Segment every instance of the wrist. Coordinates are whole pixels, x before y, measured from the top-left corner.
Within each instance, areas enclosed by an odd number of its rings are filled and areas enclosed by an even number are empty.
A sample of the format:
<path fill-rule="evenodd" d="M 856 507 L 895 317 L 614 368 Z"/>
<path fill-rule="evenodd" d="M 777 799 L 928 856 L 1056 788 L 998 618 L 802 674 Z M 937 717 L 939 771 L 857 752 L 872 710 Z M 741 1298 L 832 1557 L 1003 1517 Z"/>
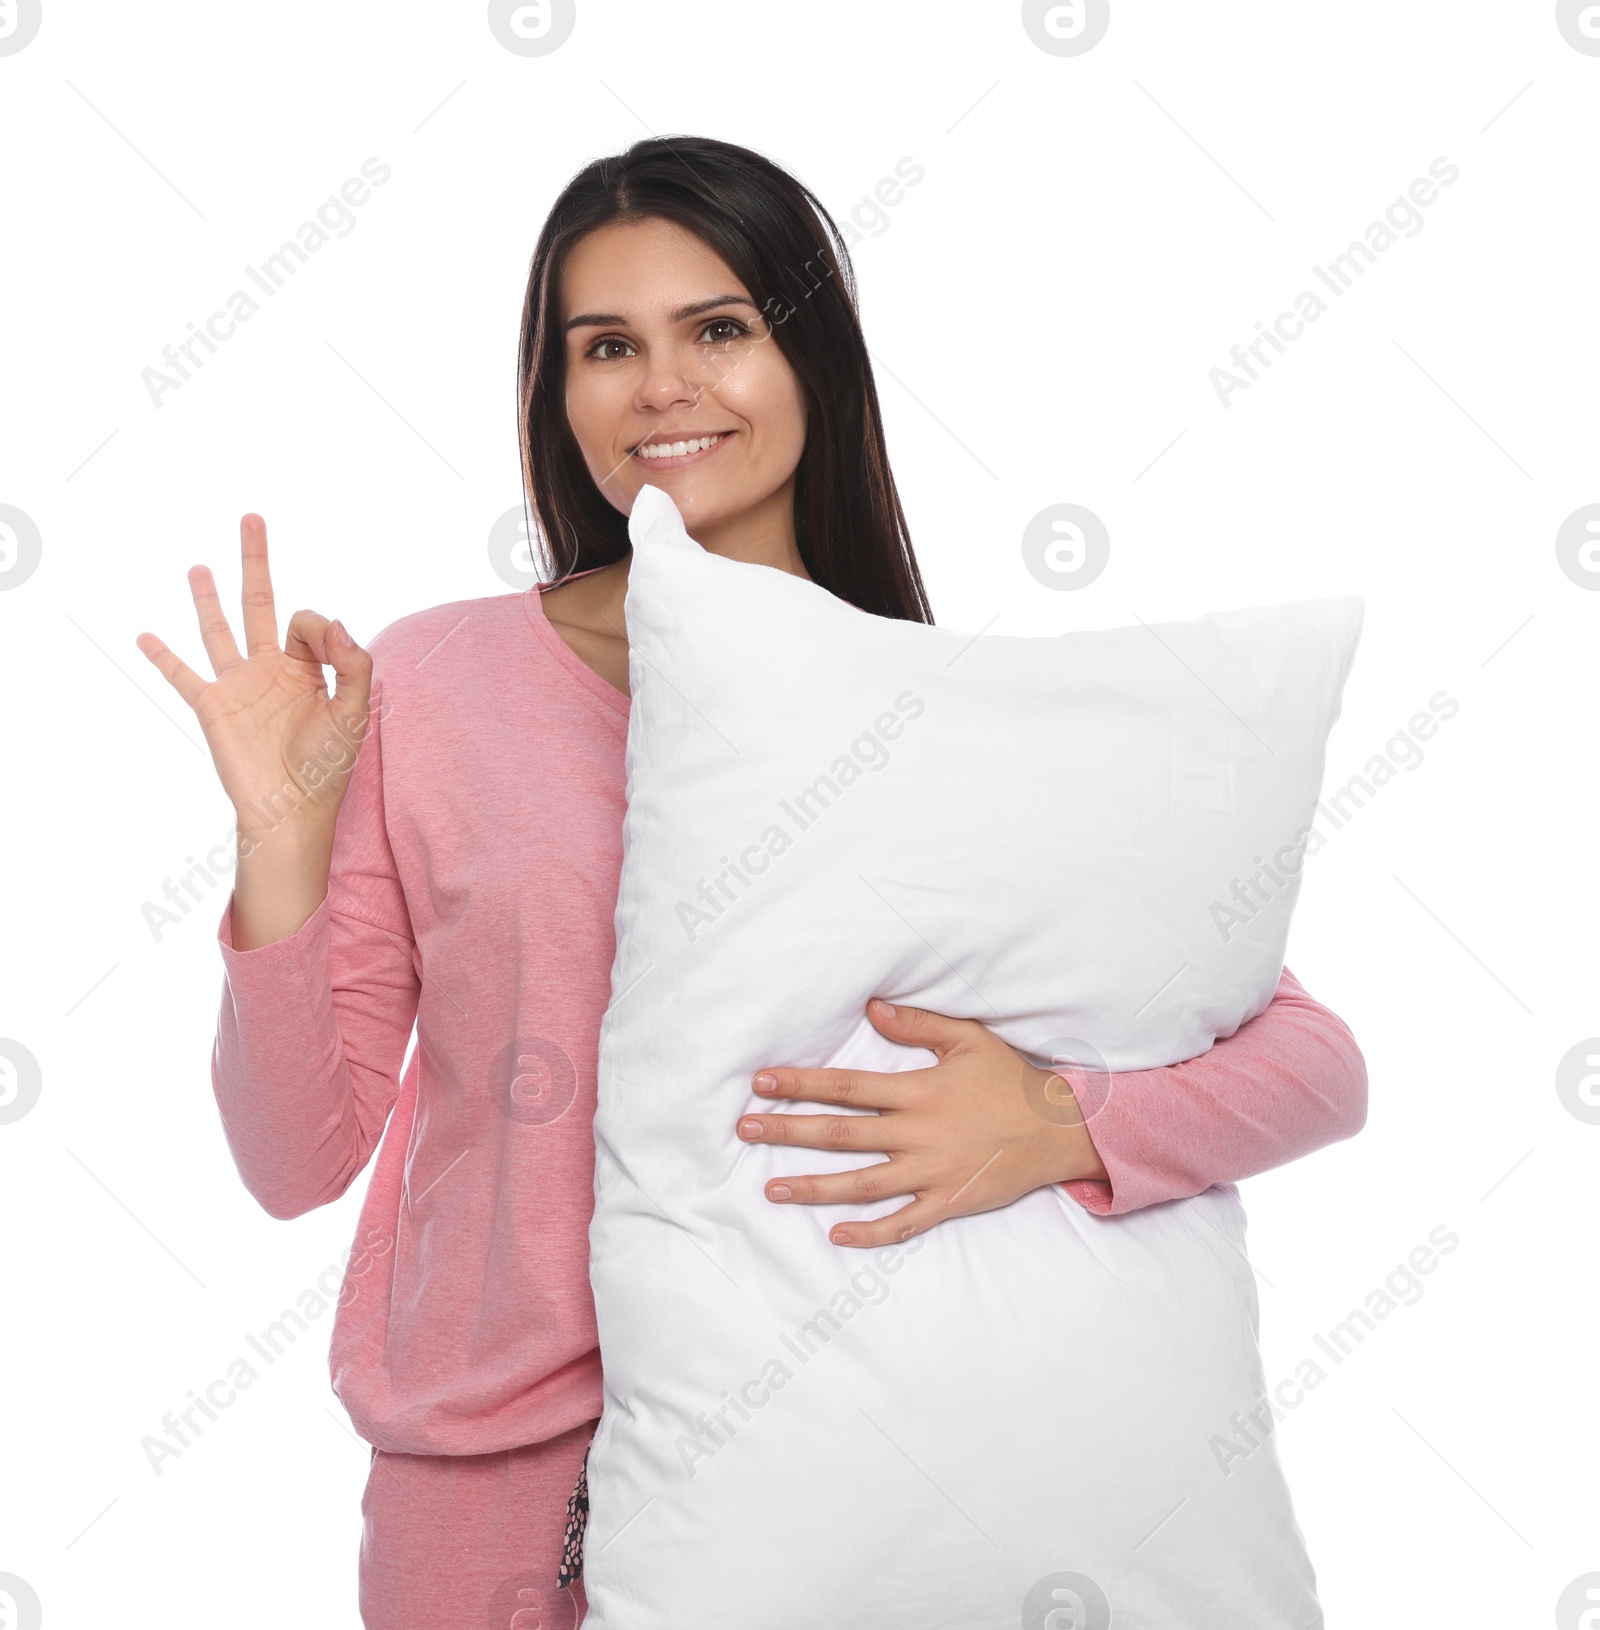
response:
<path fill-rule="evenodd" d="M 336 811 L 325 813 L 308 801 L 291 807 L 269 810 L 258 807 L 248 810 L 235 809 L 237 851 L 241 864 L 261 856 L 293 865 L 316 864 L 331 856 L 334 838 Z"/>
<path fill-rule="evenodd" d="M 296 934 L 327 896 L 332 854 L 332 826 L 302 820 L 296 813 L 274 827 L 252 831 L 241 825 L 238 834 L 238 862 L 231 912 L 231 934 L 235 950 L 256 950 Z"/>
<path fill-rule="evenodd" d="M 1043 1138 L 1047 1148 L 1051 1183 L 1086 1180 L 1109 1182 L 1109 1175 L 1090 1134 L 1084 1112 L 1072 1083 L 1066 1076 L 1056 1072 L 1040 1071 L 1041 1079 L 1036 1103 L 1044 1128 Z"/>

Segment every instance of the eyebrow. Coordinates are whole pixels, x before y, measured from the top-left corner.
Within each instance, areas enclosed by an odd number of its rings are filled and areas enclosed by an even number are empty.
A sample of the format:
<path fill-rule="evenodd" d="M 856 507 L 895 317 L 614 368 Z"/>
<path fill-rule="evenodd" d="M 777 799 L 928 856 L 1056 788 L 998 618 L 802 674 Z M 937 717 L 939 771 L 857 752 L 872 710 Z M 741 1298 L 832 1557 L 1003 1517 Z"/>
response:
<path fill-rule="evenodd" d="M 725 294 L 682 306 L 668 314 L 669 322 L 676 323 L 728 304 L 742 304 L 756 310 L 754 302 L 741 295 Z M 585 326 L 627 325 L 628 319 L 619 314 L 588 313 L 575 316 L 565 323 L 564 332 Z"/>

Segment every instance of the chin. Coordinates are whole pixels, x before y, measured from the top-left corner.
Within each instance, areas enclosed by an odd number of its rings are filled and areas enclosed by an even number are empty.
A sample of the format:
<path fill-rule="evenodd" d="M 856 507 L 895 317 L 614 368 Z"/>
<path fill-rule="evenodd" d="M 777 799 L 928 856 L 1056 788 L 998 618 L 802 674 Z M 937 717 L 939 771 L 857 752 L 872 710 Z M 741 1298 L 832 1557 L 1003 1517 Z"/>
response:
<path fill-rule="evenodd" d="M 672 499 L 691 535 L 696 527 L 726 520 L 738 514 L 759 500 L 731 490 L 726 479 L 713 479 L 708 476 L 697 479 L 698 471 L 684 470 L 680 472 L 663 472 L 658 475 L 645 474 L 640 484 L 655 486 Z"/>

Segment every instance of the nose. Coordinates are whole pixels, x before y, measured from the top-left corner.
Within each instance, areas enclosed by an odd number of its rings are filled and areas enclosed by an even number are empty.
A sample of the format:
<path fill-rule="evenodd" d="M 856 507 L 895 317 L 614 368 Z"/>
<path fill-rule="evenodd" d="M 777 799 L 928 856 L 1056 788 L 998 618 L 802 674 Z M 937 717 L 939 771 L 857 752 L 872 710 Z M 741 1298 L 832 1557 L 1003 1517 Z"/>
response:
<path fill-rule="evenodd" d="M 694 406 L 712 382 L 705 374 L 702 360 L 672 347 L 661 349 L 652 347 L 646 369 L 640 382 L 636 400 L 638 407 L 660 411 L 682 404 Z"/>

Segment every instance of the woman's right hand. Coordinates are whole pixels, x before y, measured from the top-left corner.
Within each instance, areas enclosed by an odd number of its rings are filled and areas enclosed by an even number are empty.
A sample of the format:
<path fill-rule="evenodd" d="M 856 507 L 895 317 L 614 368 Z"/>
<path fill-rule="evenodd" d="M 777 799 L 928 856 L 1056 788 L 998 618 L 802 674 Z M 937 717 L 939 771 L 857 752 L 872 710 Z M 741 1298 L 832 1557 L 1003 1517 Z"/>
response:
<path fill-rule="evenodd" d="M 352 640 L 340 624 L 305 609 L 292 615 L 283 646 L 279 644 L 264 520 L 249 513 L 241 519 L 242 603 L 246 653 L 241 656 L 207 567 L 192 567 L 189 580 L 203 642 L 216 677 L 208 683 L 153 634 L 140 634 L 137 645 L 194 711 L 238 820 L 240 863 L 234 902 L 234 944 L 244 950 L 294 933 L 325 896 L 335 819 L 368 723 L 372 667 L 370 655 Z M 323 666 L 334 669 L 335 691 L 328 695 Z"/>

